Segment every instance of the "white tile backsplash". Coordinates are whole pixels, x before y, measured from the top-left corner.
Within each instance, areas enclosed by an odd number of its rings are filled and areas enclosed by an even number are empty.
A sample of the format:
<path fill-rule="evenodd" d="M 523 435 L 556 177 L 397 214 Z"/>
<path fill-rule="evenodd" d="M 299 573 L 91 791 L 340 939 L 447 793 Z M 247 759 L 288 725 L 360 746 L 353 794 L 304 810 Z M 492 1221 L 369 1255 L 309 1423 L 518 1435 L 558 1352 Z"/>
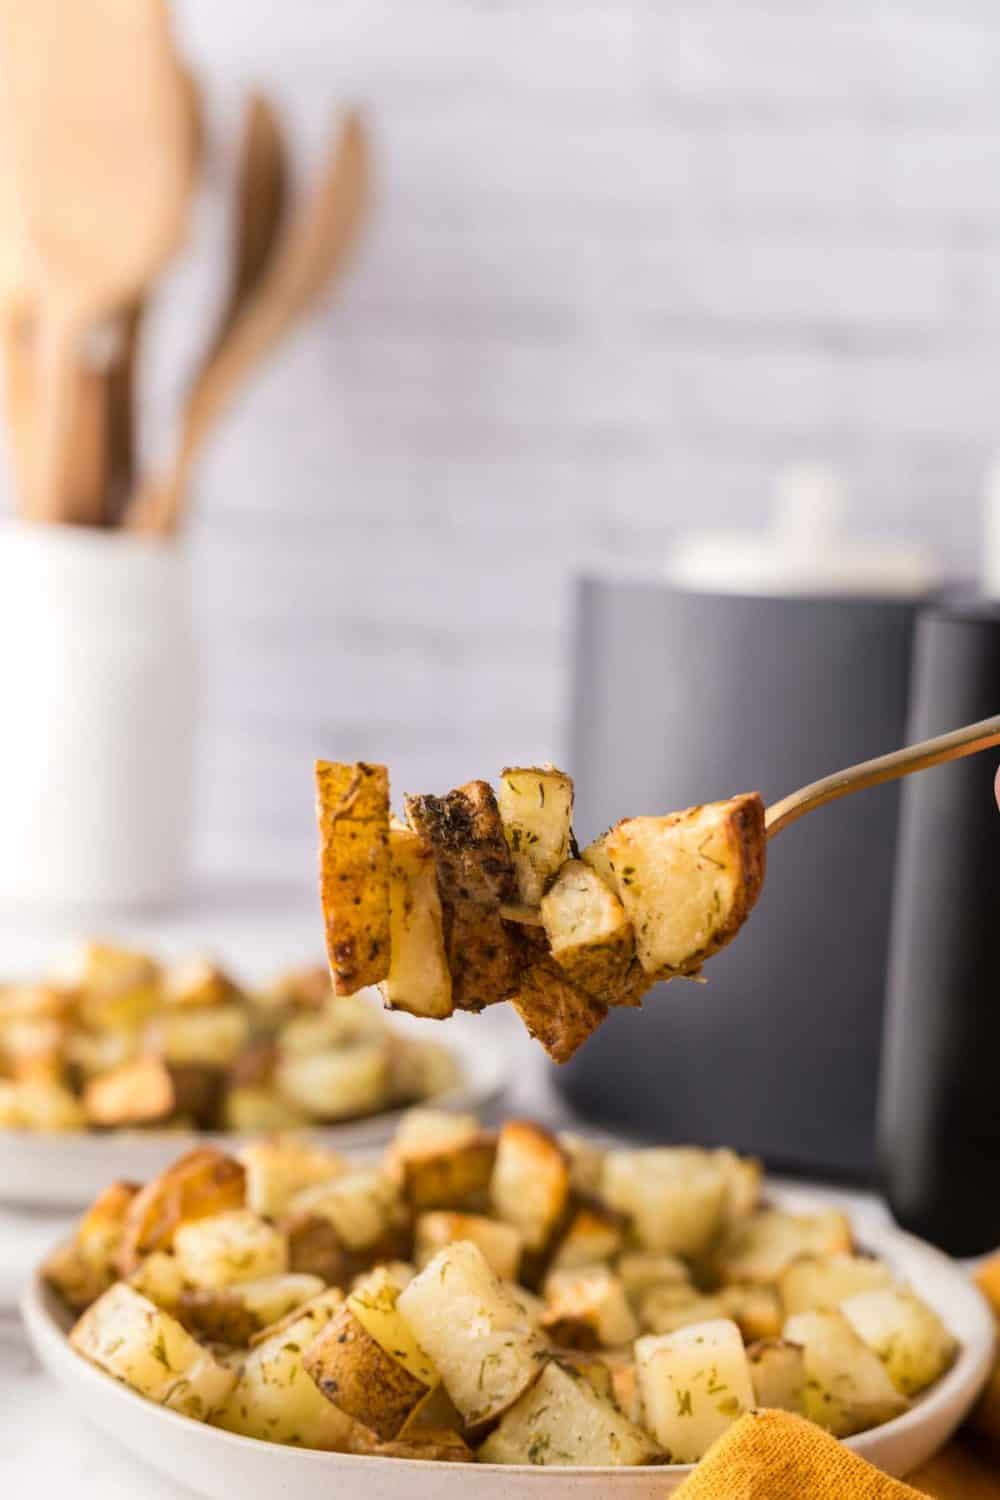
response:
<path fill-rule="evenodd" d="M 1000 10 L 979 0 L 429 0 L 183 0 L 177 10 L 193 59 L 213 97 L 209 189 L 197 222 L 197 257 L 175 274 L 157 321 L 149 428 L 153 444 L 166 440 L 166 419 L 217 279 L 239 88 L 253 80 L 275 90 L 305 162 L 314 158 L 336 106 L 355 99 L 366 108 L 378 154 L 377 210 L 362 254 L 346 283 L 225 417 L 200 469 L 194 543 L 206 653 L 202 852 L 206 865 L 311 874 L 313 837 L 309 760 L 318 752 L 390 759 L 399 789 L 440 788 L 518 757 L 563 753 L 571 573 L 602 561 L 650 566 L 684 524 L 760 524 L 775 466 L 808 457 L 844 468 L 855 528 L 932 542 L 954 569 L 975 565 L 981 476 L 995 446 L 1000 383 Z"/>

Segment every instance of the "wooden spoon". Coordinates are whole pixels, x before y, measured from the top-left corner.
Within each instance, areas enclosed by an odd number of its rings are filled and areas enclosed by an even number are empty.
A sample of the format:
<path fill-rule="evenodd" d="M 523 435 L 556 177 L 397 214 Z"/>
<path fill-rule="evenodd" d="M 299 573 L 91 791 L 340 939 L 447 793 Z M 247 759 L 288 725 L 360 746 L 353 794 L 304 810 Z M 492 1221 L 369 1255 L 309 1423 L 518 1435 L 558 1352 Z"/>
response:
<path fill-rule="evenodd" d="M 188 104 L 171 42 L 166 0 L 89 0 L 85 6 L 57 0 L 0 0 L 0 42 L 10 95 L 8 127 L 39 289 L 38 345 L 37 508 L 42 520 L 78 519 L 63 506 L 73 457 L 68 439 L 74 425 L 75 373 L 83 331 L 132 300 L 149 284 L 181 239 L 192 185 Z"/>
<path fill-rule="evenodd" d="M 1000 745 L 1000 715 L 998 715 L 875 758 L 830 775 L 788 795 L 767 809 L 765 819 L 767 838 L 772 838 L 805 814 L 847 795 Z M 541 915 L 536 907 L 513 904 L 502 907 L 503 918 L 525 925 L 541 925 Z"/>
<path fill-rule="evenodd" d="M 270 264 L 288 204 L 289 170 L 286 145 L 280 121 L 267 98 L 256 92 L 248 98 L 240 148 L 229 278 L 226 299 L 199 373 L 199 381 L 227 337 Z"/>
<path fill-rule="evenodd" d="M 127 518 L 127 524 L 139 530 L 171 533 L 178 524 L 192 467 L 205 438 L 241 383 L 342 269 L 356 238 L 368 196 L 369 156 L 360 119 L 352 113 L 343 125 L 316 190 L 289 225 L 255 292 L 237 317 L 217 353 L 195 382 L 185 409 L 177 452 L 165 473 L 143 486 Z"/>

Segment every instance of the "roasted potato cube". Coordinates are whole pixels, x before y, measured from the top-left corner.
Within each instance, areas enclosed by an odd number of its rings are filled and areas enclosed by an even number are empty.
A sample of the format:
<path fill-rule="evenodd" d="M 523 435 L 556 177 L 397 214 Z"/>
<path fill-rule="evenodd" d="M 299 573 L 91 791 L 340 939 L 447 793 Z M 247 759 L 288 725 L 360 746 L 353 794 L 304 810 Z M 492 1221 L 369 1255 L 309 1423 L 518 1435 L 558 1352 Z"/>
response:
<path fill-rule="evenodd" d="M 544 1283 L 546 1307 L 541 1326 L 554 1343 L 565 1348 L 592 1349 L 603 1347 L 609 1348 L 629 1343 L 637 1337 L 639 1328 L 620 1281 L 606 1265 L 551 1272 Z"/>
<path fill-rule="evenodd" d="M 568 1207 L 570 1191 L 570 1166 L 567 1156 L 553 1135 L 531 1122 L 513 1119 L 503 1126 L 499 1135 L 490 1191 L 493 1208 L 498 1217 L 518 1229 L 528 1250 L 544 1250 L 552 1239 Z"/>
<path fill-rule="evenodd" d="M 380 987 L 387 1007 L 440 1020 L 453 1013 L 452 981 L 445 949 L 443 918 L 433 846 L 410 828 L 392 826 L 389 835 L 391 865 L 390 902 L 391 955 L 388 975 Z"/>
<path fill-rule="evenodd" d="M 207 1065 L 221 1069 L 228 1068 L 235 1060 L 248 1041 L 250 1030 L 249 1014 L 243 1005 L 234 1003 L 201 1008 L 179 1008 L 160 1012 L 147 1023 L 144 1040 L 145 1049 L 170 1064 Z"/>
<path fill-rule="evenodd" d="M 776 1287 L 759 1283 L 739 1284 L 735 1283 L 722 1288 L 719 1295 L 726 1310 L 725 1314 L 737 1323 L 745 1341 L 748 1345 L 757 1341 L 779 1339 L 786 1314 Z"/>
<path fill-rule="evenodd" d="M 276 1084 L 281 1094 L 292 1104 L 315 1120 L 334 1121 L 373 1113 L 384 1107 L 390 1094 L 391 1080 L 389 1051 L 380 1041 L 304 1055 L 296 1054 L 281 1057 L 276 1070 Z"/>
<path fill-rule="evenodd" d="M 350 1287 L 352 1293 L 361 1290 L 370 1285 L 374 1277 L 383 1275 L 389 1278 L 399 1291 L 403 1290 L 415 1276 L 418 1268 L 411 1261 L 397 1260 L 382 1261 L 375 1269 L 366 1269 L 353 1278 Z"/>
<path fill-rule="evenodd" d="M 727 1180 L 723 1167 L 707 1153 L 683 1148 L 661 1147 L 644 1149 L 608 1151 L 604 1166 L 602 1196 L 611 1206 L 630 1217 L 640 1245 L 647 1251 L 694 1257 L 705 1254 L 723 1227 L 727 1197 Z"/>
<path fill-rule="evenodd" d="M 728 1320 L 713 1320 L 660 1336 L 646 1336 L 635 1344 L 641 1394 L 649 1429 L 675 1463 L 696 1463 L 720 1434 L 755 1403 L 747 1357 L 738 1328 Z"/>
<path fill-rule="evenodd" d="M 45 1280 L 56 1289 L 73 1310 L 81 1311 L 98 1298 L 115 1280 L 115 1260 L 128 1207 L 138 1190 L 132 1183 L 115 1182 L 103 1191 L 80 1220 L 72 1238 L 52 1252 L 42 1264 L 42 1274 Z"/>
<path fill-rule="evenodd" d="M 643 1429 L 647 1427 L 639 1385 L 637 1365 L 630 1360 L 623 1363 L 615 1363 L 609 1367 L 612 1380 L 612 1397 L 617 1407 L 630 1422 Z"/>
<path fill-rule="evenodd" d="M 800 1256 L 810 1254 L 822 1256 L 850 1252 L 853 1247 L 850 1225 L 843 1212 L 833 1209 L 810 1215 L 796 1215 L 766 1208 L 732 1228 L 720 1249 L 717 1259 L 717 1267 L 723 1281 L 746 1282 L 777 1282 L 787 1267 Z"/>
<path fill-rule="evenodd" d="M 958 1343 L 932 1308 L 912 1291 L 895 1286 L 856 1293 L 841 1304 L 841 1311 L 853 1328 L 881 1360 L 895 1387 L 905 1396 L 914 1396 L 938 1379 L 954 1363 L 958 1350 Z"/>
<path fill-rule="evenodd" d="M 286 1056 L 310 1056 L 319 1052 L 342 1050 L 363 1043 L 385 1043 L 390 1033 L 387 1022 L 381 1009 L 374 1006 L 367 994 L 334 997 L 324 1008 L 295 1016 L 282 1027 L 279 1034 L 280 1054 Z"/>
<path fill-rule="evenodd" d="M 390 965 L 390 912 L 389 781 L 386 767 L 364 763 L 346 764 L 316 761 L 317 810 L 320 836 L 320 888 L 333 988 L 336 994 L 348 995 L 386 979 Z"/>
<path fill-rule="evenodd" d="M 624 1224 L 622 1218 L 614 1211 L 597 1202 L 581 1201 L 574 1207 L 551 1262 L 552 1269 L 569 1270 L 612 1260 L 624 1248 Z"/>
<path fill-rule="evenodd" d="M 45 1084 L 62 1084 L 66 1082 L 65 1048 L 68 1037 L 68 1025 L 62 1018 L 41 1016 L 16 1016 L 0 1021 L 0 1060 L 10 1077 L 18 1081 L 33 1081 Z"/>
<path fill-rule="evenodd" d="M 621 821 L 604 838 L 604 851 L 615 880 L 615 888 L 634 929 L 637 954 L 646 973 L 659 979 L 697 972 L 705 960 L 734 938 L 756 901 L 764 879 L 766 840 L 763 804 L 758 794 L 748 794 L 661 817 L 639 817 Z"/>
<path fill-rule="evenodd" d="M 82 1129 L 86 1124 L 86 1117 L 80 1101 L 63 1084 L 37 1079 L 27 1079 L 10 1086 L 3 1106 L 4 1124 L 8 1128 L 54 1133 Z"/>
<path fill-rule="evenodd" d="M 228 1287 L 238 1282 L 253 1281 L 282 1274 L 287 1270 L 287 1247 L 283 1234 L 247 1208 L 232 1210 L 180 1226 L 174 1236 L 174 1251 L 186 1280 L 196 1288 L 216 1289 Z"/>
<path fill-rule="evenodd" d="M 549 1362 L 535 1382 L 508 1411 L 476 1454 L 481 1462 L 551 1466 L 630 1466 L 648 1463 L 658 1456 L 656 1444 L 609 1401 L 596 1393 L 585 1378 L 564 1363 Z"/>
<path fill-rule="evenodd" d="M 261 1216 L 274 1219 L 283 1214 L 296 1194 L 303 1189 L 344 1175 L 348 1169 L 346 1161 L 337 1153 L 302 1140 L 288 1137 L 254 1142 L 240 1149 L 239 1157 L 246 1174 L 246 1202 L 248 1207 Z"/>
<path fill-rule="evenodd" d="M 756 1403 L 758 1407 L 791 1411 L 800 1415 L 804 1414 L 806 1374 L 803 1351 L 799 1346 L 779 1339 L 770 1339 L 752 1344 L 747 1350 Z"/>
<path fill-rule="evenodd" d="M 805 1311 L 828 1311 L 837 1309 L 846 1299 L 862 1292 L 892 1286 L 892 1275 L 885 1264 L 872 1257 L 845 1253 L 800 1255 L 783 1270 L 778 1281 L 778 1288 L 786 1318 Z"/>
<path fill-rule="evenodd" d="M 225 1129 L 241 1134 L 282 1132 L 297 1129 L 308 1122 L 305 1113 L 283 1097 L 270 1085 L 233 1085 L 227 1090 L 223 1104 L 223 1123 Z"/>
<path fill-rule="evenodd" d="M 541 917 L 552 957 L 573 983 L 607 1003 L 612 1003 L 622 990 L 632 962 L 635 946 L 632 925 L 618 897 L 592 868 L 579 860 L 571 860 L 563 865 L 541 902 Z"/>
<path fill-rule="evenodd" d="M 280 1273 L 222 1287 L 183 1289 L 177 1303 L 177 1318 L 200 1339 L 235 1345 L 246 1345 L 254 1335 L 270 1328 L 324 1291 L 324 1283 L 318 1276 L 301 1273 Z"/>
<path fill-rule="evenodd" d="M 604 1001 L 573 983 L 554 960 L 542 958 L 530 963 L 522 972 L 517 991 L 509 997 L 530 1035 L 539 1041 L 555 1062 L 564 1064 L 603 1022 L 608 1008 Z"/>
<path fill-rule="evenodd" d="M 331 1286 L 346 1287 L 354 1275 L 369 1268 L 370 1260 L 366 1255 L 360 1260 L 345 1247 L 332 1223 L 319 1215 L 308 1213 L 296 1213 L 283 1216 L 280 1227 L 287 1241 L 290 1272 L 315 1275 Z"/>
<path fill-rule="evenodd" d="M 9 984 L 0 987 L 0 1028 L 4 1028 L 10 1020 L 20 1019 L 67 1021 L 71 1019 L 75 1008 L 75 996 L 73 990 L 63 985 L 30 982 Z"/>
<path fill-rule="evenodd" d="M 387 1277 L 378 1278 L 377 1273 L 337 1313 L 304 1353 L 304 1366 L 328 1400 L 386 1441 L 397 1438 L 430 1389 L 440 1383 L 436 1369 L 418 1345 L 396 1306 L 400 1289 Z"/>
<path fill-rule="evenodd" d="M 588 1199 L 596 1199 L 600 1192 L 606 1148 L 593 1140 L 572 1132 L 559 1132 L 556 1138 L 570 1162 L 572 1191 Z"/>
<path fill-rule="evenodd" d="M 163 979 L 163 1003 L 171 1007 L 185 1008 L 216 1007 L 242 998 L 240 987 L 222 968 L 207 957 L 195 956 L 170 966 Z"/>
<path fill-rule="evenodd" d="M 180 1225 L 243 1206 L 245 1199 L 245 1173 L 240 1163 L 213 1147 L 200 1147 L 186 1154 L 141 1189 L 128 1206 L 117 1257 L 119 1274 L 128 1275 L 144 1256 L 154 1250 L 170 1248 L 176 1230 Z"/>
<path fill-rule="evenodd" d="M 646 1292 L 658 1287 L 666 1285 L 689 1287 L 691 1280 L 689 1268 L 679 1257 L 644 1251 L 628 1251 L 619 1257 L 616 1269 L 630 1301 L 637 1305 Z"/>
<path fill-rule="evenodd" d="M 517 1278 L 523 1247 L 522 1235 L 514 1226 L 481 1215 L 442 1210 L 424 1212 L 416 1219 L 414 1250 L 417 1265 L 422 1268 L 446 1245 L 462 1240 L 470 1241 L 478 1246 L 493 1271 L 503 1281 L 513 1281 Z"/>
<path fill-rule="evenodd" d="M 552 879 L 569 856 L 574 795 L 573 779 L 551 766 L 536 767 L 507 767 L 502 770 L 497 800 L 504 833 L 510 850 L 516 879 L 518 901 L 530 906 L 537 906 Z"/>
<path fill-rule="evenodd" d="M 515 1300 L 521 1309 L 528 1324 L 536 1329 L 540 1329 L 546 1309 L 546 1305 L 543 1298 L 530 1291 L 519 1282 L 506 1280 L 502 1284 L 511 1297 Z"/>
<path fill-rule="evenodd" d="M 508 998 L 515 992 L 522 963 L 519 940 L 504 927 L 500 907 L 517 898 L 516 880 L 493 790 L 485 781 L 473 781 L 441 798 L 432 796 L 406 797 L 405 804 L 409 824 L 433 849 L 443 913 L 446 954 L 452 979 L 452 1001 L 457 1008 L 475 1011 Z"/>
<path fill-rule="evenodd" d="M 693 1286 L 680 1283 L 654 1287 L 645 1292 L 638 1301 L 638 1317 L 644 1331 L 659 1335 L 671 1333 L 685 1327 L 731 1318 L 726 1301 L 718 1294 L 700 1294 Z"/>
<path fill-rule="evenodd" d="M 763 1169 L 761 1161 L 757 1158 L 741 1156 L 725 1147 L 709 1152 L 711 1159 L 720 1166 L 727 1181 L 726 1217 L 729 1225 L 746 1218 L 758 1208 L 762 1189 Z"/>
<path fill-rule="evenodd" d="M 837 1437 L 845 1437 L 883 1423 L 905 1411 L 909 1403 L 897 1391 L 880 1359 L 862 1339 L 841 1312 L 805 1312 L 790 1318 L 785 1325 L 783 1339 L 802 1347 L 805 1367 L 804 1410 L 807 1417 Z"/>
<path fill-rule="evenodd" d="M 175 1074 L 167 1064 L 157 1057 L 145 1055 L 92 1078 L 84 1088 L 83 1103 L 89 1123 L 103 1127 L 143 1126 L 166 1122 L 178 1113 L 199 1113 L 192 1104 L 208 1109 L 208 1096 L 218 1097 L 221 1087 L 221 1077 L 199 1081 L 181 1073 Z"/>
<path fill-rule="evenodd" d="M 399 1164 L 408 1154 L 423 1152 L 428 1149 L 436 1149 L 478 1139 L 483 1135 L 477 1117 L 473 1114 L 426 1107 L 418 1107 L 408 1110 L 402 1117 L 387 1151 L 387 1163 Z"/>
<path fill-rule="evenodd" d="M 128 1285 L 162 1309 L 176 1316 L 185 1287 L 183 1272 L 172 1253 L 165 1251 L 154 1251 L 146 1257 L 127 1278 Z"/>
<path fill-rule="evenodd" d="M 158 1002 L 161 994 L 161 972 L 158 964 L 147 955 L 97 941 L 88 941 L 69 952 L 52 976 L 56 983 L 73 989 L 77 996 L 77 1015 L 82 1026 L 96 1030 L 139 1026 Z"/>
<path fill-rule="evenodd" d="M 401 1158 L 393 1146 L 393 1171 L 400 1175 L 403 1196 L 415 1212 L 437 1208 L 460 1208 L 484 1200 L 492 1177 L 496 1155 L 496 1140 L 491 1135 L 481 1134 L 471 1138 L 437 1146 L 409 1147 Z"/>
<path fill-rule="evenodd" d="M 347 1451 L 354 1425 L 349 1417 L 328 1402 L 304 1368 L 303 1353 L 341 1307 L 344 1295 L 333 1288 L 304 1307 L 269 1336 L 257 1342 L 246 1358 L 236 1387 L 213 1422 L 226 1430 L 267 1441 L 332 1451 Z"/>
<path fill-rule="evenodd" d="M 264 1011 L 313 1011 L 323 1009 L 332 997 L 333 993 L 328 965 L 308 965 L 283 972 L 264 992 L 257 992 L 253 997 L 255 1004 Z"/>
<path fill-rule="evenodd" d="M 70 1343 L 82 1356 L 149 1399 L 198 1420 L 207 1420 L 222 1406 L 236 1383 L 236 1374 L 219 1364 L 174 1318 L 125 1283 L 112 1285 L 82 1316 L 70 1334 Z"/>
<path fill-rule="evenodd" d="M 333 1226 L 342 1244 L 351 1251 L 367 1250 L 383 1241 L 399 1219 L 401 1207 L 396 1185 L 384 1173 L 370 1169 L 359 1169 L 344 1174 L 328 1182 L 300 1190 L 291 1201 L 290 1208 L 294 1214 L 309 1214 L 325 1219 Z"/>
<path fill-rule="evenodd" d="M 544 1343 L 520 1306 L 491 1270 L 480 1250 L 467 1241 L 445 1247 L 399 1295 L 397 1307 L 420 1345 L 437 1367 L 449 1396 L 470 1428 L 502 1414 L 536 1377 L 547 1356 Z"/>

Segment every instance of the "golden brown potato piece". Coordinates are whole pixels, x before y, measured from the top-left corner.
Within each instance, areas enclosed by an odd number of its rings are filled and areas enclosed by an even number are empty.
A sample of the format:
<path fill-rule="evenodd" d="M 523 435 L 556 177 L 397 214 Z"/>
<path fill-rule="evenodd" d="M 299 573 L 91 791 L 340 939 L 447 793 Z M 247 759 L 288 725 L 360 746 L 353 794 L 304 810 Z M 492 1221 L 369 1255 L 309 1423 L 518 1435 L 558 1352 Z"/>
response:
<path fill-rule="evenodd" d="M 348 995 L 387 978 L 390 961 L 390 924 L 389 783 L 387 767 L 363 763 L 346 764 L 316 761 L 317 810 L 320 834 L 320 885 L 331 977 L 336 994 Z"/>
<path fill-rule="evenodd" d="M 378 1343 L 357 1318 L 349 1305 L 344 1305 L 303 1354 L 304 1367 L 321 1391 L 331 1403 L 385 1440 L 395 1439 L 436 1378 L 422 1380 Z"/>
<path fill-rule="evenodd" d="M 159 1058 L 141 1057 L 91 1079 L 84 1089 L 83 1102 L 89 1123 L 101 1126 L 118 1126 L 148 1124 L 165 1121 L 176 1111 L 176 1099 L 173 1084 L 168 1068 Z"/>
<path fill-rule="evenodd" d="M 393 825 L 389 833 L 391 865 L 390 908 L 391 952 L 389 972 L 381 987 L 386 1006 L 421 1016 L 442 1020 L 453 1012 L 452 982 L 445 950 L 443 918 L 433 849 L 430 844 L 412 829 Z"/>
<path fill-rule="evenodd" d="M 308 1212 L 296 1212 L 282 1219 L 281 1227 L 288 1240 L 289 1270 L 317 1275 L 330 1286 L 348 1287 L 353 1275 L 365 1268 L 345 1247 L 332 1223 L 316 1214 Z"/>
<path fill-rule="evenodd" d="M 581 860 L 570 860 L 564 864 L 541 902 L 541 917 L 552 957 L 572 983 L 606 1003 L 618 1003 L 616 998 L 624 991 L 635 951 L 632 925 L 617 895 L 607 887 L 598 873 Z"/>
<path fill-rule="evenodd" d="M 200 1147 L 186 1154 L 140 1190 L 128 1207 L 117 1257 L 117 1270 L 127 1276 L 150 1251 L 170 1247 L 176 1230 L 181 1224 L 245 1206 L 245 1171 L 238 1161 L 213 1147 Z"/>
<path fill-rule="evenodd" d="M 502 1128 L 498 1139 L 496 1162 L 491 1183 L 492 1209 L 501 1219 L 519 1229 L 528 1250 L 540 1251 L 548 1246 L 563 1219 L 569 1203 L 571 1172 L 570 1160 L 554 1136 L 531 1121 L 510 1120 Z"/>
<path fill-rule="evenodd" d="M 444 918 L 445 943 L 452 980 L 453 1001 L 458 1008 L 475 1011 L 509 998 L 516 989 L 521 963 L 521 950 L 516 936 L 508 931 L 501 918 L 501 904 L 517 902 L 517 890 L 512 863 L 493 790 L 485 781 L 473 781 L 441 797 L 421 796 L 405 798 L 407 817 L 413 829 L 433 847 Z"/>
<path fill-rule="evenodd" d="M 582 857 L 606 879 L 612 873 L 617 893 L 634 927 L 637 954 L 646 973 L 658 979 L 697 972 L 705 960 L 733 939 L 757 900 L 764 878 L 766 847 L 764 808 L 759 794 L 751 793 L 660 817 L 640 817 L 621 821 Z"/>
<path fill-rule="evenodd" d="M 498 795 L 498 805 L 516 876 L 519 901 L 532 907 L 538 904 L 552 878 L 569 855 L 574 794 L 572 778 L 551 766 L 535 767 L 507 767 L 502 770 Z"/>
<path fill-rule="evenodd" d="M 538 959 L 521 974 L 518 991 L 509 998 L 531 1036 L 538 1040 L 556 1063 L 565 1063 L 606 1018 L 608 1006 L 603 1001 L 572 983 L 554 959 Z"/>
<path fill-rule="evenodd" d="M 240 999 L 241 993 L 239 986 L 223 969 L 206 957 L 196 955 L 173 966 L 167 971 L 163 985 L 163 1003 L 178 1008 L 213 1006 Z"/>
<path fill-rule="evenodd" d="M 59 1246 L 47 1257 L 42 1266 L 43 1279 L 56 1289 L 74 1311 L 83 1311 L 115 1281 L 115 1261 L 128 1208 L 139 1190 L 134 1183 L 114 1182 L 100 1194 L 78 1223 L 72 1239 Z"/>
<path fill-rule="evenodd" d="M 188 1116 L 203 1128 L 210 1128 L 217 1122 L 224 1084 L 223 1072 L 215 1067 L 192 1064 L 171 1065 L 156 1057 L 144 1056 L 123 1064 L 91 1079 L 85 1087 L 83 1101 L 89 1124 L 105 1127 L 143 1126 L 162 1123 L 176 1116 Z"/>
<path fill-rule="evenodd" d="M 496 1140 L 491 1136 L 484 1134 L 473 1139 L 409 1154 L 400 1163 L 403 1195 L 414 1212 L 439 1208 L 461 1208 L 481 1198 L 488 1188 L 496 1155 Z"/>

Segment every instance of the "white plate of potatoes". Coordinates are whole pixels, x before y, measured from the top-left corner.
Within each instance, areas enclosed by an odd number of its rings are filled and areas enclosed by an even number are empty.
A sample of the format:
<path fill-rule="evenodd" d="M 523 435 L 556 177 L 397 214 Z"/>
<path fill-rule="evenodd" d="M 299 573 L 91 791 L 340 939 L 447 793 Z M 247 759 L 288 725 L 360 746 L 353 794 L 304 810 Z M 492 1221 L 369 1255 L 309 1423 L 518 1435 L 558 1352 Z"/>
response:
<path fill-rule="evenodd" d="M 382 1158 L 346 1163 L 302 1142 L 274 1140 L 243 1147 L 238 1159 L 209 1150 L 177 1162 L 144 1187 L 113 1183 L 41 1269 L 22 1300 L 27 1331 L 42 1362 L 81 1412 L 135 1454 L 209 1500 L 280 1500 L 312 1489 L 367 1500 L 469 1500 L 519 1500 L 547 1485 L 556 1493 L 647 1500 L 672 1492 L 715 1438 L 748 1408 L 782 1406 L 818 1421 L 883 1470 L 902 1477 L 932 1457 L 966 1416 L 991 1367 L 994 1334 L 991 1311 L 961 1269 L 940 1252 L 893 1228 L 867 1223 L 859 1244 L 843 1211 L 800 1189 L 761 1186 L 758 1165 L 723 1151 L 602 1146 L 515 1120 L 490 1133 L 471 1117 L 422 1109 L 408 1115 Z"/>
<path fill-rule="evenodd" d="M 184 1151 L 198 1145 L 213 1144 L 232 1151 L 264 1127 L 255 1130 L 220 1132 L 149 1128 L 94 1131 L 82 1129 L 32 1130 L 0 1128 L 0 1202 L 78 1211 L 91 1202 L 109 1181 L 118 1179 L 142 1182 L 157 1174 Z M 454 1082 L 431 1100 L 437 1109 L 486 1111 L 500 1099 L 507 1081 L 507 1063 L 502 1049 L 492 1036 L 485 1045 L 482 1031 L 451 1026 L 446 1042 L 430 1044 L 445 1057 Z M 391 1137 L 406 1110 L 396 1104 L 380 1111 L 334 1124 L 301 1124 L 308 1136 L 337 1151 L 354 1153 L 378 1148 Z M 386 1017 L 392 1034 L 425 1046 L 428 1027 L 405 1016 Z"/>

